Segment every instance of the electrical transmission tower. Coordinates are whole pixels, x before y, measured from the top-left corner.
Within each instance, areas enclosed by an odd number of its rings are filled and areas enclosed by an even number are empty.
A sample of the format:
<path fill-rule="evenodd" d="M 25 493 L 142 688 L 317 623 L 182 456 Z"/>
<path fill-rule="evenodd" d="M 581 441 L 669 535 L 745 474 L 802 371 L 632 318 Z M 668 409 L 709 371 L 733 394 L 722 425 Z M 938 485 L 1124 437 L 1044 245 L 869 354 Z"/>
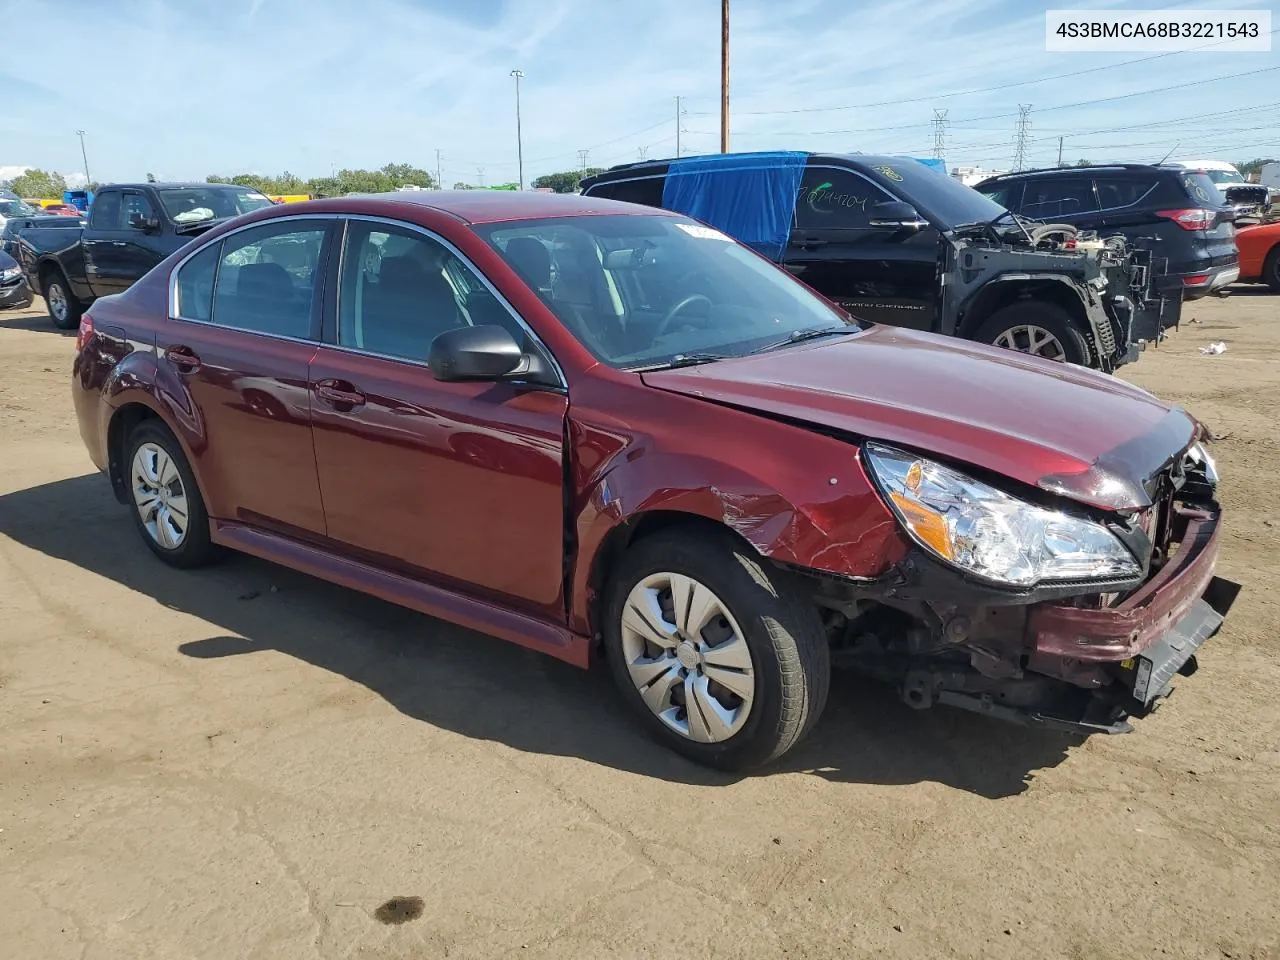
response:
<path fill-rule="evenodd" d="M 589 149 L 580 149 L 578 152 L 580 163 L 580 167 L 584 176 L 587 168 L 587 160 L 589 153 Z"/>
<path fill-rule="evenodd" d="M 1019 114 L 1016 126 L 1015 141 L 1015 149 L 1013 165 L 1015 171 L 1025 170 L 1026 154 L 1031 126 L 1030 113 L 1033 105 L 1027 104 L 1019 104 Z"/>
<path fill-rule="evenodd" d="M 937 159 L 944 159 L 945 145 L 946 129 L 948 122 L 948 109 L 935 109 L 933 120 L 933 157 Z"/>

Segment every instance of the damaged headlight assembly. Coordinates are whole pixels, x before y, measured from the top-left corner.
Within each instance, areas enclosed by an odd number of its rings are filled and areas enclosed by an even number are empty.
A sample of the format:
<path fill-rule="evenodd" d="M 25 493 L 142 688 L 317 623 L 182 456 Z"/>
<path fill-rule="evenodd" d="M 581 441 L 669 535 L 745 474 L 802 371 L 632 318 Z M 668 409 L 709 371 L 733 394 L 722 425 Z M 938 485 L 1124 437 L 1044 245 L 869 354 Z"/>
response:
<path fill-rule="evenodd" d="M 919 456 L 873 442 L 863 446 L 864 459 L 889 506 L 914 541 L 941 560 L 969 574 L 997 584 L 1024 588 L 1046 581 L 1111 580 L 1130 578 L 1141 574 L 1141 566 L 1120 540 L 1102 525 L 1026 502 L 952 469 Z"/>

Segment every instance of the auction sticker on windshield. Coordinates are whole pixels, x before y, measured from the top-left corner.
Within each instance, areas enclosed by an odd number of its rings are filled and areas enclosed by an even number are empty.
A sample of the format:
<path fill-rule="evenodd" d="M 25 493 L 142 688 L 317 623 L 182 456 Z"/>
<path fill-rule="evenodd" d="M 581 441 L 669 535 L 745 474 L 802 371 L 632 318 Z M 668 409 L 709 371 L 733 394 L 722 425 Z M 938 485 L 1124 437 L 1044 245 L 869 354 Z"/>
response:
<path fill-rule="evenodd" d="M 697 224 L 675 223 L 677 227 L 689 235 L 699 239 L 709 239 L 718 240 L 726 242 L 732 242 L 728 236 L 712 228 Z"/>
<path fill-rule="evenodd" d="M 1266 52 L 1271 50 L 1271 11 L 1266 9 L 1236 10 L 1209 10 L 1178 9 L 1170 10 L 1046 10 L 1046 50 L 1050 52 L 1123 52 L 1207 50 L 1213 52 Z"/>

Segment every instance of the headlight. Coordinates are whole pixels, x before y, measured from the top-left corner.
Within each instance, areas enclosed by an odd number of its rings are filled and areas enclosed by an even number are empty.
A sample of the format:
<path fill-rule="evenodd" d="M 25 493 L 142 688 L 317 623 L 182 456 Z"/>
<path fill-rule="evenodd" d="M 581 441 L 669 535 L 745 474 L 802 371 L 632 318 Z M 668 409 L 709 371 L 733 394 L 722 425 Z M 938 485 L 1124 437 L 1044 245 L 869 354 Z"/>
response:
<path fill-rule="evenodd" d="M 20 275 L 22 269 L 18 266 L 13 267 L 0 271 L 0 280 L 10 280 Z"/>
<path fill-rule="evenodd" d="M 916 542 L 949 564 L 987 580 L 1014 586 L 1029 586 L 1040 582 L 1129 578 L 1142 572 L 1135 558 L 1109 530 L 1098 524 L 1028 503 L 939 464 L 896 449 L 870 443 L 865 446 L 865 458 L 895 514 Z"/>
<path fill-rule="evenodd" d="M 1187 458 L 1194 463 L 1203 465 L 1208 483 L 1216 486 L 1219 479 L 1216 467 L 1216 463 L 1201 442 L 1196 441 L 1187 451 Z"/>

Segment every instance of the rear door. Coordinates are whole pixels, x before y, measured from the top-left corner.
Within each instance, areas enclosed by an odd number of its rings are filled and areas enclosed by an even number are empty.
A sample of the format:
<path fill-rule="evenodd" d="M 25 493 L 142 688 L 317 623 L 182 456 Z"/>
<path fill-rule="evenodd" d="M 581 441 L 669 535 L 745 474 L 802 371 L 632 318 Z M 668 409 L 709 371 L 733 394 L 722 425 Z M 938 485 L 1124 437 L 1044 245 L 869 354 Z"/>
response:
<path fill-rule="evenodd" d="M 126 270 L 127 257 L 126 249 L 133 240 L 133 232 L 127 228 L 124 214 L 123 193 L 120 189 L 104 189 L 96 197 L 82 241 L 86 280 L 91 296 L 100 297 L 123 292 L 131 283 Z"/>
<path fill-rule="evenodd" d="M 1085 229 L 1093 229 L 1098 225 L 1100 205 L 1095 190 L 1092 176 L 1087 174 L 1070 176 L 1054 176 L 1027 179 L 1018 213 L 1025 217 L 1047 223 L 1066 223 Z"/>
<path fill-rule="evenodd" d="M 813 165 L 806 167 L 795 205 L 793 228 L 782 266 L 818 292 L 864 320 L 931 331 L 937 322 L 939 233 L 933 226 L 914 232 L 870 226 L 873 205 L 899 199 L 857 172 L 839 167 Z"/>
<path fill-rule="evenodd" d="M 191 450 L 211 516 L 302 537 L 324 535 L 325 525 L 312 442 L 308 371 L 319 340 L 323 280 L 334 220 L 312 216 L 274 219 L 229 234 L 189 256 L 177 269 L 168 324 L 158 333 L 157 346 L 165 380 L 174 385 L 182 410 L 204 439 Z"/>

